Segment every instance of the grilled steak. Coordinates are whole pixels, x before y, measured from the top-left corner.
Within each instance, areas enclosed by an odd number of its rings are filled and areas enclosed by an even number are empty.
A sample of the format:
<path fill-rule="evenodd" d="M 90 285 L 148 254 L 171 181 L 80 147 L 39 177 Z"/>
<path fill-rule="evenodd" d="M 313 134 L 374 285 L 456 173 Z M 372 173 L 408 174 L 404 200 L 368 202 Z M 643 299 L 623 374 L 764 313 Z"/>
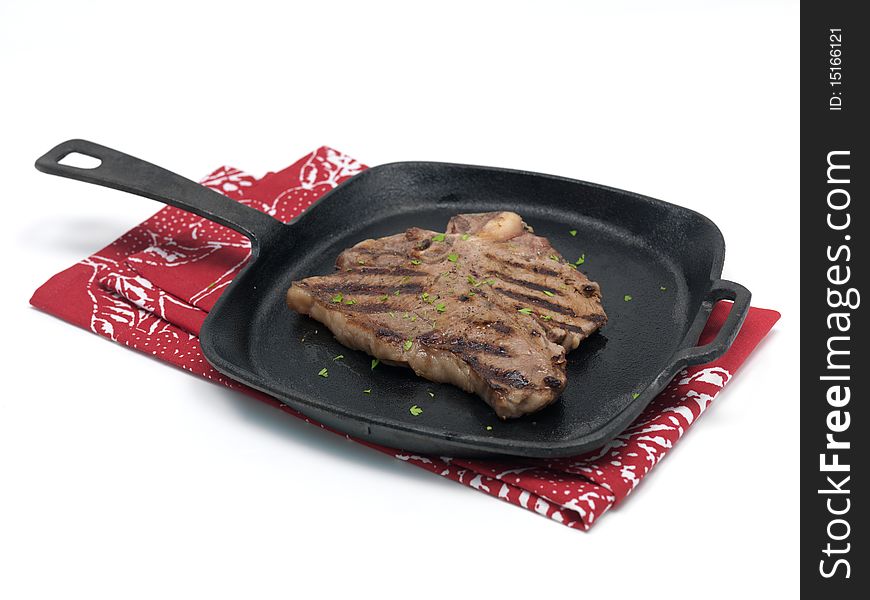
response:
<path fill-rule="evenodd" d="M 395 235 L 361 242 L 338 255 L 336 273 L 294 282 L 287 293 L 288 307 L 323 322 L 343 345 L 369 353 L 387 364 L 407 366 L 431 381 L 450 383 L 482 397 L 503 420 L 539 410 L 557 399 L 567 383 L 565 354 L 606 323 L 599 286 L 566 262 L 543 237 L 536 236 L 517 214 L 510 212 L 454 215 L 444 234 L 417 228 Z"/>

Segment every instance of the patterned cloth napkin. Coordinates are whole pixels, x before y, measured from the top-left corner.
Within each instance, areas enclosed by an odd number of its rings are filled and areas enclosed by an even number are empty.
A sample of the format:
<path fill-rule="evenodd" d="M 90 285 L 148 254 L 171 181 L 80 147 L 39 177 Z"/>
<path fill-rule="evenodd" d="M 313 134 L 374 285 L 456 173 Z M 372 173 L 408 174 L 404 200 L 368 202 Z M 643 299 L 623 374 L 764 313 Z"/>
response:
<path fill-rule="evenodd" d="M 54 276 L 36 291 L 30 302 L 38 308 L 98 334 L 273 405 L 297 417 L 313 422 L 268 396 L 229 379 L 212 369 L 202 355 L 197 334 L 206 316 L 221 293 L 248 260 L 250 245 L 246 238 L 229 229 L 175 208 L 166 207 L 103 249 Z M 374 449 L 542 515 L 570 527 L 585 530 L 632 491 L 705 410 L 780 316 L 776 311 L 752 308 L 732 348 L 716 362 L 682 371 L 627 430 L 600 450 L 581 456 L 556 459 L 491 461 L 417 455 L 362 442 Z M 213 172 L 202 184 L 286 222 L 303 211 L 326 192 L 367 167 L 332 148 L 321 147 L 284 170 L 257 179 L 234 168 L 223 167 Z M 720 302 L 715 308 L 700 341 L 710 341 L 722 325 L 731 305 Z"/>

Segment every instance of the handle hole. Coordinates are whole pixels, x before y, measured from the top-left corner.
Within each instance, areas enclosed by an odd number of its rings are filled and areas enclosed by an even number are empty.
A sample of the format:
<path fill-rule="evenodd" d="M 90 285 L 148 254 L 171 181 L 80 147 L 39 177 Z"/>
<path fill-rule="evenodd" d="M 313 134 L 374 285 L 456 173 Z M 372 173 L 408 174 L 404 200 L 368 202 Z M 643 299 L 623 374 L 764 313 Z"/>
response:
<path fill-rule="evenodd" d="M 102 164 L 102 160 L 98 158 L 73 151 L 63 157 L 57 162 L 60 164 L 66 166 L 83 169 L 95 169 Z"/>

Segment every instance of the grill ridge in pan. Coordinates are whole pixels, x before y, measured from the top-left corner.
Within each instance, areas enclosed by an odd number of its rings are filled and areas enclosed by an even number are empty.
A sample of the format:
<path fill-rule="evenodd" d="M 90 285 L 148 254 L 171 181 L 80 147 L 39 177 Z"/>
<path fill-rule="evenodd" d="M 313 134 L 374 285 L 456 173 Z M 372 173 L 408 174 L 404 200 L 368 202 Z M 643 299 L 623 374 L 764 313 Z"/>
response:
<path fill-rule="evenodd" d="M 294 221 L 286 224 L 154 165 L 91 142 L 70 139 L 50 151 L 35 163 L 40 171 L 123 190 L 185 209 L 240 231 L 252 239 L 253 258 L 222 295 L 201 328 L 201 344 L 207 360 L 220 372 L 273 396 L 318 421 L 368 441 L 415 452 L 457 456 L 505 456 L 542 457 L 575 455 L 600 447 L 625 428 L 681 368 L 713 360 L 728 349 L 748 312 L 750 295 L 741 285 L 720 280 L 725 244 L 719 229 L 707 218 L 691 210 L 632 193 L 560 177 L 486 167 L 424 162 L 396 163 L 370 168 L 334 189 Z M 568 385 L 561 399 L 543 411 L 510 422 L 501 422 L 483 401 L 456 388 L 423 380 L 407 369 L 382 365 L 372 371 L 370 356 L 342 347 L 322 324 L 288 310 L 283 297 L 292 280 L 332 272 L 335 258 L 344 249 L 362 240 L 397 233 L 414 226 L 443 231 L 450 217 L 456 213 L 514 210 L 569 260 L 586 254 L 582 270 L 601 285 L 609 323 L 568 356 Z M 695 344 L 715 301 L 726 299 L 735 301 L 727 321 L 714 341 L 701 347 Z M 102 160 L 94 170 L 63 165 L 58 162 L 73 151 Z M 424 410 L 416 416 L 408 409 L 415 404 Z M 329 367 L 329 378 L 317 376 L 323 367 Z M 336 354 L 344 354 L 344 361 L 332 362 Z"/>

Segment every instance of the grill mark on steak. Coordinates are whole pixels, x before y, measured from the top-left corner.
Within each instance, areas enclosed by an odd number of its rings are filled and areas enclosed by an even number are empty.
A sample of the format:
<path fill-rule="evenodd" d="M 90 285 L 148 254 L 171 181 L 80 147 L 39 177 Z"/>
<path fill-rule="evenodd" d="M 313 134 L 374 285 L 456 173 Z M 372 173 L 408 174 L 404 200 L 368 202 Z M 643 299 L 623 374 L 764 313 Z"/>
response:
<path fill-rule="evenodd" d="M 552 293 L 555 295 L 560 295 L 557 290 L 537 283 L 519 279 L 510 276 L 496 271 L 492 276 L 498 279 L 515 285 L 541 292 L 547 291 Z"/>
<path fill-rule="evenodd" d="M 403 311 L 405 307 L 395 306 L 386 302 L 380 302 L 372 304 L 356 302 L 355 304 L 349 305 L 342 303 L 333 303 L 332 308 L 354 313 L 367 314 L 371 315 L 376 314 L 386 313 L 399 311 Z"/>
<path fill-rule="evenodd" d="M 515 300 L 524 301 L 560 314 L 566 315 L 572 317 L 576 316 L 574 311 L 569 308 L 560 305 L 549 301 L 548 300 L 502 288 L 495 288 L 498 292 Z"/>
<path fill-rule="evenodd" d="M 482 353 L 506 358 L 510 358 L 511 355 L 504 346 L 498 346 L 485 342 L 471 340 L 461 337 L 453 337 L 445 340 L 439 333 L 433 331 L 417 337 L 416 340 L 425 345 L 443 349 L 449 349 L 463 356 L 472 353 Z"/>
<path fill-rule="evenodd" d="M 378 327 L 375 331 L 375 335 L 380 338 L 388 340 L 394 342 L 404 342 L 405 338 L 397 332 L 393 330 L 386 327 Z"/>
<path fill-rule="evenodd" d="M 526 376 L 518 369 L 504 370 L 485 363 L 481 361 L 475 356 L 462 357 L 474 370 L 490 379 L 502 382 L 516 389 L 522 389 L 530 386 L 530 382 Z"/>
<path fill-rule="evenodd" d="M 607 319 L 605 315 L 601 314 L 591 313 L 592 314 L 584 315 L 577 318 L 598 324 L 602 324 L 606 323 Z"/>
<path fill-rule="evenodd" d="M 562 322 L 550 319 L 552 320 L 544 321 L 547 326 L 557 327 L 567 331 L 570 331 L 581 334 L 585 333 L 581 327 L 575 325 Z"/>
<path fill-rule="evenodd" d="M 345 296 L 354 295 L 374 295 L 393 294 L 397 291 L 401 293 L 418 293 L 423 291 L 423 285 L 416 283 L 409 283 L 394 285 L 387 285 L 381 284 L 375 285 L 357 281 L 341 281 L 333 283 L 314 284 L 310 286 L 313 291 L 329 294 L 343 293 Z"/>
<path fill-rule="evenodd" d="M 355 269 L 351 272 L 362 276 L 375 275 L 406 276 L 404 277 L 420 277 L 428 275 L 427 273 L 403 267 L 373 267 L 363 266 Z"/>
<path fill-rule="evenodd" d="M 558 379 L 551 376 L 546 376 L 544 380 L 545 385 L 551 388 L 558 388 L 562 386 L 562 382 Z"/>
<path fill-rule="evenodd" d="M 531 263 L 522 263 L 502 257 L 498 257 L 494 256 L 490 253 L 486 253 L 484 256 L 489 259 L 494 261 L 497 263 L 507 265 L 521 270 L 530 271 L 540 275 L 551 276 L 558 276 L 559 272 L 539 264 Z"/>
<path fill-rule="evenodd" d="M 371 249 L 362 247 L 358 247 L 353 250 L 359 254 L 375 259 L 385 256 L 398 257 L 407 257 L 407 253 L 400 250 L 391 250 L 383 248 Z"/>
<path fill-rule="evenodd" d="M 514 212 L 459 215 L 449 223 L 444 234 L 417 228 L 386 237 L 366 240 L 338 255 L 336 272 L 294 282 L 286 294 L 288 307 L 323 322 L 344 345 L 368 352 L 388 364 L 411 367 L 418 375 L 439 382 L 455 385 L 482 397 L 501 418 L 511 418 L 534 412 L 555 401 L 567 383 L 565 355 L 606 322 L 598 285 L 563 261 L 546 239 L 535 235 Z M 518 308 L 533 307 L 531 314 L 519 313 Z"/>

